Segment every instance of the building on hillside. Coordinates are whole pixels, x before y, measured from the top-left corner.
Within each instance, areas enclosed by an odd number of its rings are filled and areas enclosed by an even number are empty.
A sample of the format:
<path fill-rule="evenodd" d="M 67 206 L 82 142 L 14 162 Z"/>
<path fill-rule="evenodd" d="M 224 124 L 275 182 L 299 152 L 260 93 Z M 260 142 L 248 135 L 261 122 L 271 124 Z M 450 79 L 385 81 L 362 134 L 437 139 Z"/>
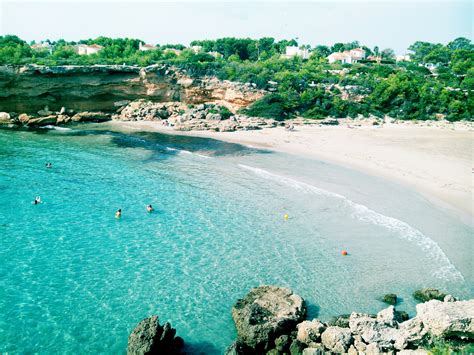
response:
<path fill-rule="evenodd" d="M 296 56 L 301 58 L 304 59 L 308 59 L 310 54 L 308 49 L 302 48 L 295 46 L 287 46 L 285 52 L 285 54 L 282 54 L 282 58 L 286 58 L 288 59 Z"/>
<path fill-rule="evenodd" d="M 397 55 L 396 58 L 396 62 L 409 61 L 411 61 L 410 55 L 408 54 L 404 54 L 406 55 Z"/>
<path fill-rule="evenodd" d="M 139 45 L 139 49 L 140 51 L 144 51 L 155 50 L 159 48 L 155 46 L 150 44 L 144 44 L 140 43 Z"/>
<path fill-rule="evenodd" d="M 181 51 L 181 50 L 173 48 L 166 48 L 162 51 L 166 54 L 169 53 L 173 53 L 178 56 L 180 55 Z"/>
<path fill-rule="evenodd" d="M 361 48 L 350 49 L 349 53 L 353 59 L 357 61 L 362 60 L 366 58 L 366 51 Z"/>
<path fill-rule="evenodd" d="M 379 63 L 381 63 L 382 59 L 382 57 L 380 56 L 368 56 L 366 59 L 369 61 Z"/>
<path fill-rule="evenodd" d="M 37 51 L 41 50 L 45 50 L 49 51 L 50 55 L 52 53 L 53 47 L 50 43 L 46 42 L 39 42 L 41 43 L 36 43 L 30 46 L 32 50 L 36 50 Z"/>
<path fill-rule="evenodd" d="M 196 46 L 191 46 L 190 48 L 195 54 L 200 53 L 203 51 L 203 47 L 198 45 L 194 45 Z"/>
<path fill-rule="evenodd" d="M 208 52 L 206 53 L 214 57 L 215 58 L 220 58 L 224 56 L 220 53 L 215 51 L 210 51 L 212 52 Z"/>
<path fill-rule="evenodd" d="M 74 47 L 77 54 L 82 55 L 88 55 L 95 54 L 101 51 L 104 47 L 96 44 L 89 45 L 83 44 L 79 44 Z"/>
<path fill-rule="evenodd" d="M 330 64 L 331 63 L 340 62 L 343 64 L 352 64 L 357 62 L 360 60 L 364 60 L 366 57 L 366 51 L 360 48 L 356 48 L 354 49 L 342 52 L 335 52 L 330 54 L 327 58 Z"/>
<path fill-rule="evenodd" d="M 350 55 L 349 53 L 345 52 L 333 52 L 335 53 L 331 53 L 327 58 L 330 64 L 337 62 L 341 62 L 341 64 L 351 64 L 353 63 L 353 59 Z"/>

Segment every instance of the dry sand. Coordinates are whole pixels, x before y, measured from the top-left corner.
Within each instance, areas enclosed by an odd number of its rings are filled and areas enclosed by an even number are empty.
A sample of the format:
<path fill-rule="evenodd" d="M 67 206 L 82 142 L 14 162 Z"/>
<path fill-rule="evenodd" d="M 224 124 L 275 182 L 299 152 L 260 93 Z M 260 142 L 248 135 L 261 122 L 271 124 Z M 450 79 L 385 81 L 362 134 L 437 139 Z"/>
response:
<path fill-rule="evenodd" d="M 137 130 L 158 131 L 167 133 L 211 138 L 279 151 L 322 160 L 387 178 L 410 186 L 434 202 L 457 211 L 472 221 L 474 215 L 473 194 L 474 171 L 473 166 L 473 131 L 465 126 L 454 129 L 452 125 L 442 125 L 438 127 L 429 127 L 412 124 L 385 124 L 381 126 L 372 126 L 350 127 L 346 125 L 333 127 L 309 126 L 296 126 L 295 131 L 289 132 L 282 127 L 253 131 L 221 132 L 202 131 L 186 132 L 178 132 L 164 126 L 158 122 L 114 122 L 113 124 L 129 130 Z"/>

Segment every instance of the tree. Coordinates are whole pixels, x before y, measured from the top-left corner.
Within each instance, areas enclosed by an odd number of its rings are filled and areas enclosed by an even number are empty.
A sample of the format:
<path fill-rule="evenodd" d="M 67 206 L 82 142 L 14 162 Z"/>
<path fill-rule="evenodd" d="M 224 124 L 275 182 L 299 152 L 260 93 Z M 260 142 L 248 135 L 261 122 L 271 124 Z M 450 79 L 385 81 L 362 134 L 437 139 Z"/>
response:
<path fill-rule="evenodd" d="M 387 49 L 382 50 L 381 55 L 382 58 L 388 60 L 393 60 L 395 58 L 395 54 L 394 50 L 390 48 L 385 48 Z"/>
<path fill-rule="evenodd" d="M 473 49 L 474 46 L 469 39 L 462 37 L 460 37 L 448 43 L 447 47 L 452 50 L 463 49 L 469 50 L 473 50 L 474 48 Z"/>

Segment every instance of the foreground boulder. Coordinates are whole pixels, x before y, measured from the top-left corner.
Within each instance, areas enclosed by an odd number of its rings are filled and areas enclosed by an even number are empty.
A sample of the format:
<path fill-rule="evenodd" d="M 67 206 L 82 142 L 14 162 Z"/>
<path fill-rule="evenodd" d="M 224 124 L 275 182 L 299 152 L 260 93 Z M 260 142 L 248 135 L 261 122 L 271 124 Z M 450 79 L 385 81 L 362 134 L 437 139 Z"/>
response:
<path fill-rule="evenodd" d="M 322 333 L 321 338 L 323 346 L 332 352 L 341 353 L 346 353 L 352 341 L 352 337 L 350 329 L 334 326 L 330 326 Z"/>
<path fill-rule="evenodd" d="M 159 320 L 157 316 L 152 316 L 141 321 L 129 336 L 127 354 L 130 355 L 155 354 L 181 354 L 181 349 L 184 343 L 181 337 L 175 337 L 176 332 L 167 321 L 162 327 L 159 323 Z"/>
<path fill-rule="evenodd" d="M 252 289 L 243 299 L 238 300 L 232 309 L 232 316 L 236 326 L 238 337 L 237 341 L 245 347 L 250 348 L 257 352 L 262 352 L 270 349 L 274 347 L 275 341 L 279 336 L 289 334 L 296 329 L 296 325 L 304 319 L 306 312 L 306 308 L 304 300 L 299 296 L 294 294 L 290 289 L 271 286 L 261 286 Z"/>
<path fill-rule="evenodd" d="M 474 300 L 465 301 L 445 302 L 434 300 L 417 305 L 417 317 L 432 335 L 439 337 L 462 337 L 474 339 Z"/>

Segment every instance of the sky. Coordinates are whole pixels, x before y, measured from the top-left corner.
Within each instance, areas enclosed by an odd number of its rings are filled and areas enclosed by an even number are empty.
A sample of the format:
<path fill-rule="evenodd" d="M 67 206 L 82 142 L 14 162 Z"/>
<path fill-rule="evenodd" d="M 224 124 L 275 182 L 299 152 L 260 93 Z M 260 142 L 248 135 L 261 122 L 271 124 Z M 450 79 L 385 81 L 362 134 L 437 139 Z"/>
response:
<path fill-rule="evenodd" d="M 138 38 L 152 44 L 180 43 L 187 45 L 194 39 L 212 39 L 224 37 L 273 37 L 278 40 L 297 38 L 300 44 L 319 45 L 331 45 L 337 42 L 349 42 L 355 40 L 372 48 L 377 45 L 381 48 L 393 48 L 397 54 L 404 54 L 408 46 L 418 40 L 445 44 L 457 37 L 473 38 L 473 9 L 472 0 L 448 0 L 440 1 L 418 0 L 399 0 L 395 1 L 375 0 L 358 1 L 354 0 L 273 1 L 261 0 L 222 1 L 207 2 L 194 0 L 168 1 L 152 0 L 124 1 L 102 0 L 47 0 L 0 0 L 0 34 L 14 34 L 27 41 L 50 39 L 79 40 L 101 36 Z"/>

